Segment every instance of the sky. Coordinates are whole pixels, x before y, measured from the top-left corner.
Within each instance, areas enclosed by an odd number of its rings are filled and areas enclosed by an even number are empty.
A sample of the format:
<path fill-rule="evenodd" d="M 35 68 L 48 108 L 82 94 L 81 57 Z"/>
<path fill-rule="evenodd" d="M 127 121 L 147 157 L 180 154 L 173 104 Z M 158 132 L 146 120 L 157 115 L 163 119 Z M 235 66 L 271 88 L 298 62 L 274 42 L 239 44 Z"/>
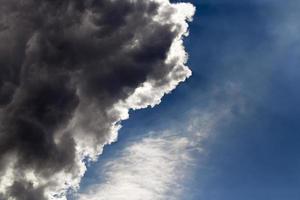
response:
<path fill-rule="evenodd" d="M 125 169 L 110 169 L 110 165 L 129 167 L 144 171 L 137 166 L 140 161 L 127 152 L 136 145 L 147 147 L 144 140 L 157 140 L 165 137 L 166 132 L 179 140 L 183 138 L 198 144 L 190 144 L 182 149 L 182 154 L 188 154 L 188 160 L 181 158 L 176 165 L 180 168 L 173 171 L 156 172 L 169 161 L 162 162 L 160 167 L 151 166 L 152 161 L 142 167 L 153 167 L 152 172 L 143 174 L 132 172 L 133 179 L 164 179 L 165 174 L 172 174 L 175 179 L 184 174 L 185 178 L 178 181 L 180 189 L 162 182 L 168 188 L 163 197 L 156 196 L 148 199 L 227 200 L 238 199 L 249 200 L 281 199 L 297 200 L 300 195 L 299 189 L 300 183 L 300 146 L 299 123 L 300 115 L 299 104 L 300 92 L 298 87 L 300 83 L 299 58 L 300 27 L 298 23 L 300 3 L 293 1 L 199 0 L 201 1 L 188 1 L 195 5 L 197 10 L 189 29 L 190 35 L 185 40 L 185 46 L 189 55 L 188 65 L 191 69 L 193 74 L 187 81 L 181 84 L 170 94 L 164 97 L 161 104 L 153 108 L 130 112 L 130 118 L 122 123 L 118 142 L 104 148 L 104 152 L 97 163 L 91 165 L 81 184 L 81 191 L 86 199 L 99 191 L 99 197 L 105 193 L 118 193 L 121 183 L 131 183 L 135 181 L 120 178 L 119 183 L 109 182 L 113 178 L 109 174 L 115 170 L 121 172 Z M 167 147 L 167 153 L 177 147 L 175 143 Z M 123 162 L 128 159 L 132 162 L 127 165 Z M 137 195 L 128 199 L 140 199 Z M 179 156 L 174 153 L 168 157 Z M 109 186 L 113 190 L 108 192 Z M 141 153 L 138 149 L 137 154 Z"/>
<path fill-rule="evenodd" d="M 0 1 L 0 200 L 254 200 L 298 200 L 300 195 L 300 123 L 300 88 L 300 74 L 299 61 L 300 47 L 299 2 L 292 0 L 172 0 L 170 5 L 169 0 L 91 0 L 41 1 L 29 0 L 25 2 L 6 0 Z"/>

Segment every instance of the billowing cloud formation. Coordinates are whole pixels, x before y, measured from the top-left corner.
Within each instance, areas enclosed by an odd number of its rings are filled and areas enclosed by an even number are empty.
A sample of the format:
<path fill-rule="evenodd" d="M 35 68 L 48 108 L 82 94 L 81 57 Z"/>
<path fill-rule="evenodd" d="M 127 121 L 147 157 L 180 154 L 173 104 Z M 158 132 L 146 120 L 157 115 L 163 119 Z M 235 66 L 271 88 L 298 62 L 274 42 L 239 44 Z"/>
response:
<path fill-rule="evenodd" d="M 70 189 L 76 189 L 85 170 L 84 160 L 95 160 L 102 150 L 103 146 L 116 140 L 120 120 L 128 119 L 128 110 L 144 108 L 159 103 L 162 96 L 175 88 L 178 83 L 186 79 L 192 72 L 185 66 L 186 54 L 182 45 L 182 37 L 188 33 L 186 20 L 190 20 L 194 12 L 194 6 L 184 3 L 172 4 L 167 0 L 50 0 L 35 1 L 0 0 L 0 159 L 0 199 L 28 200 L 65 199 L 66 192 Z"/>

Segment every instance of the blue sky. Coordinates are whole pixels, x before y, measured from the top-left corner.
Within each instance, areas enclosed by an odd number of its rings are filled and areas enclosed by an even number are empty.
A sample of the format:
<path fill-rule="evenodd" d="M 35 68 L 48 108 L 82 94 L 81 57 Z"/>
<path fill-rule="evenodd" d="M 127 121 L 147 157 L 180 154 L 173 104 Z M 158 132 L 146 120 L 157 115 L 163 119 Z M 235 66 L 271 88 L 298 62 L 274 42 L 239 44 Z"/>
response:
<path fill-rule="evenodd" d="M 193 76 L 180 85 L 170 94 L 163 98 L 162 103 L 154 108 L 131 112 L 131 116 L 129 120 L 123 122 L 118 142 L 106 147 L 98 162 L 91 165 L 81 184 L 83 193 L 94 184 L 100 184 L 104 182 L 105 174 L 102 170 L 106 168 L 108 162 L 122 162 L 122 153 L 126 152 L 126 148 L 134 143 L 145 142 L 145 138 L 161 136 L 167 131 L 169 135 L 187 138 L 191 137 L 192 132 L 200 131 L 204 136 L 195 140 L 201 149 L 188 152 L 193 161 L 182 160 L 193 164 L 183 167 L 188 168 L 186 178 L 179 182 L 184 188 L 180 198 L 190 200 L 264 200 L 268 199 L 277 200 L 298 200 L 300 195 L 300 134 L 300 109 L 299 105 L 300 95 L 299 87 L 300 81 L 299 55 L 300 51 L 300 25 L 298 25 L 300 3 L 292 0 L 282 1 L 272 0 L 200 0 L 191 2 L 196 6 L 197 10 L 194 20 L 190 25 L 190 35 L 185 41 L 186 48 L 190 55 L 188 63 L 193 72 Z M 183 168 L 182 163 L 178 163 L 178 168 Z M 194 126 L 190 131 L 189 126 Z"/>

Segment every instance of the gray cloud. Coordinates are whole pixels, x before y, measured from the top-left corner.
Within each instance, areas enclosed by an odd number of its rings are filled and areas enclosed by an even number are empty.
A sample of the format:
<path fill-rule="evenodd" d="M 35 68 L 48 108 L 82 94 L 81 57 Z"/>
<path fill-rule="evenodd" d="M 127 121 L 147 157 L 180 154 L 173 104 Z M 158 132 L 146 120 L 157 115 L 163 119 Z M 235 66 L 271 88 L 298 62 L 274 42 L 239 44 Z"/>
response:
<path fill-rule="evenodd" d="M 171 4 L 167 1 L 155 0 L 151 1 L 145 0 L 90 0 L 36 1 L 0 0 L 0 129 L 0 198 L 20 200 L 65 199 L 66 191 L 70 188 L 76 189 L 85 170 L 84 159 L 94 160 L 101 152 L 103 145 L 108 144 L 115 140 L 120 127 L 119 122 L 127 118 L 129 109 L 137 109 L 157 104 L 162 96 L 176 87 L 178 83 L 190 75 L 189 69 L 185 66 L 186 54 L 182 45 L 182 36 L 186 34 L 187 28 L 186 20 L 192 17 L 194 9 L 190 4 Z"/>

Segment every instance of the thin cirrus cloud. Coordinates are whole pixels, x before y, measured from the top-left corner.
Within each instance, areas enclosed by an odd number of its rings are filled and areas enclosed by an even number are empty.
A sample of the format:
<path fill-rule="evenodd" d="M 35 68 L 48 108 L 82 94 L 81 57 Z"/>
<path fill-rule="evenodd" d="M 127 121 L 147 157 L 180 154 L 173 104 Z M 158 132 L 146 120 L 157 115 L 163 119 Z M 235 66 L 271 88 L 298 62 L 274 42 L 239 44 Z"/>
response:
<path fill-rule="evenodd" d="M 147 200 L 154 200 L 177 199 L 180 195 L 180 191 L 183 189 L 180 184 L 184 177 L 185 173 L 185 168 L 193 161 L 189 151 L 190 142 L 187 138 L 175 136 L 167 133 L 163 133 L 161 134 L 156 134 L 152 136 L 148 136 L 129 145 L 122 151 L 121 155 L 114 159 L 107 162 L 104 167 L 102 173 L 105 178 L 101 183 L 90 186 L 82 193 L 78 195 L 77 199 L 82 200 L 107 200 L 105 199 L 116 200 L 125 199 L 138 200 L 142 199 Z"/>
<path fill-rule="evenodd" d="M 141 137 L 134 136 L 124 147 L 120 149 L 116 155 L 101 161 L 102 163 L 92 168 L 98 177 L 93 177 L 93 182 L 87 183 L 84 188 L 74 199 L 81 200 L 121 200 L 125 199 L 138 200 L 178 200 L 187 198 L 189 189 L 189 182 L 199 168 L 199 163 L 205 162 L 205 157 L 207 150 L 203 144 L 207 138 L 215 134 L 218 130 L 217 124 L 225 120 L 229 120 L 233 117 L 231 111 L 232 105 L 231 101 L 217 106 L 212 105 L 207 108 L 200 111 L 190 111 L 186 120 L 180 123 L 172 122 L 172 126 L 165 130 L 147 133 Z M 227 88 L 227 92 L 234 96 L 238 89 L 231 84 Z"/>

